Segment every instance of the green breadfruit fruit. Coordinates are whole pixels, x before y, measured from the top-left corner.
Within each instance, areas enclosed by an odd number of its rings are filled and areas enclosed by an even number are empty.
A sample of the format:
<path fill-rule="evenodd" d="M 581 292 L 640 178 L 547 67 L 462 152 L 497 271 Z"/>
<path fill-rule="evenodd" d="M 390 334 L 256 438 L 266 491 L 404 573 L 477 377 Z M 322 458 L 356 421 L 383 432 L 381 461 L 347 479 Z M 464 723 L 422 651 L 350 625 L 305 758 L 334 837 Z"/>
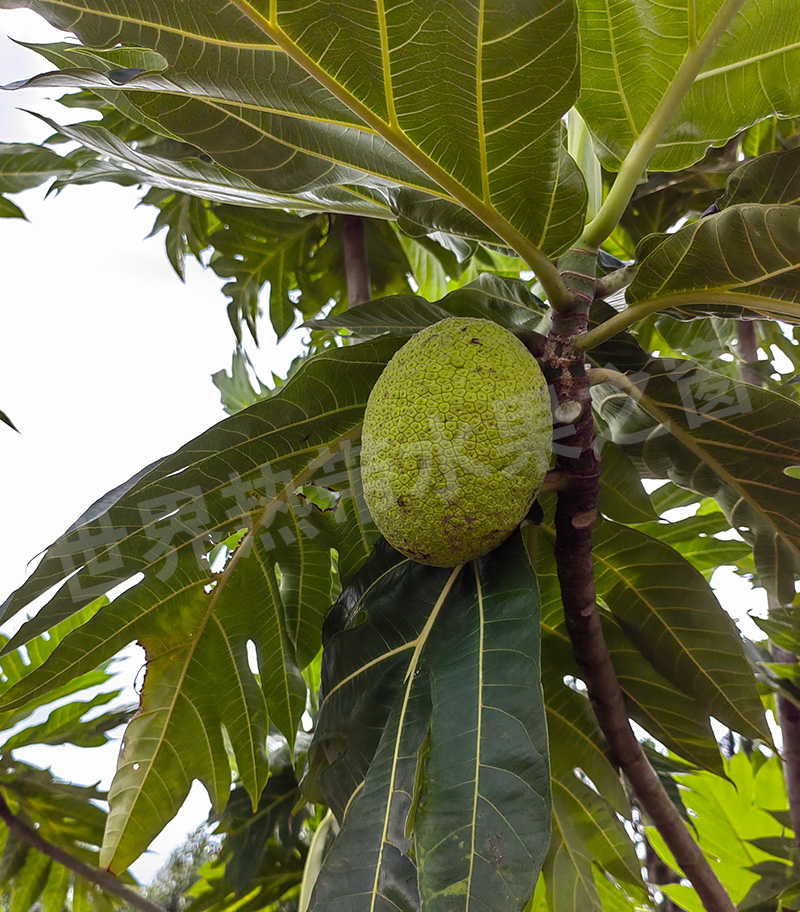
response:
<path fill-rule="evenodd" d="M 551 408 L 546 382 L 537 362 L 515 336 L 489 319 L 449 318 L 419 331 L 391 360 L 371 392 L 365 413 L 362 440 L 362 475 L 365 499 L 379 530 L 393 547 L 420 563 L 449 568 L 480 556 L 500 545 L 524 519 L 550 465 L 552 432 Z"/>

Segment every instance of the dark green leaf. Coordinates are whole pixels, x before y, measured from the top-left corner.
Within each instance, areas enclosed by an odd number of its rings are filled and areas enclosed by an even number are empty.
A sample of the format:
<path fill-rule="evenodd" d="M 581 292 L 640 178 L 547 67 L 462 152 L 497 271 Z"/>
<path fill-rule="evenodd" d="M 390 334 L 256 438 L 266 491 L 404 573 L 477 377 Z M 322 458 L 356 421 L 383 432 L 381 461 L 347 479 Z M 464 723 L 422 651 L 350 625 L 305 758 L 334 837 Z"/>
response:
<path fill-rule="evenodd" d="M 320 328 L 343 328 L 360 337 L 372 337 L 387 333 L 397 336 L 410 336 L 427 326 L 449 317 L 478 317 L 492 320 L 507 328 L 538 326 L 544 320 L 544 305 L 530 291 L 522 280 L 503 278 L 485 273 L 473 282 L 451 292 L 434 304 L 419 296 L 393 296 L 365 303 L 354 309 L 329 316 L 323 320 L 310 321 L 309 325 Z"/>
<path fill-rule="evenodd" d="M 406 854 L 413 844 L 422 901 L 430 911 L 464 909 L 474 902 L 497 909 L 519 910 L 532 894 L 546 845 L 550 814 L 543 703 L 538 674 L 539 629 L 537 587 L 519 536 L 480 560 L 449 571 L 417 565 L 383 545 L 341 596 L 328 624 L 323 672 L 323 698 L 312 755 L 312 775 L 345 820 L 325 862 L 312 899 L 312 909 L 418 909 L 415 866 Z M 425 776 L 415 775 L 419 763 L 424 764 Z M 413 833 L 407 822 L 412 808 Z"/>
<path fill-rule="evenodd" d="M 721 208 L 744 203 L 783 204 L 800 204 L 800 148 L 763 155 L 754 160 L 744 163 L 730 177 L 723 198 L 718 202 Z"/>
<path fill-rule="evenodd" d="M 602 467 L 600 485 L 600 511 L 611 519 L 625 523 L 639 523 L 654 519 L 656 515 L 649 497 L 643 487 L 635 466 L 623 450 L 611 441 L 605 441 L 602 450 Z"/>
<path fill-rule="evenodd" d="M 721 607 L 705 579 L 675 551 L 667 545 L 642 533 L 606 520 L 598 525 L 593 538 L 597 592 L 629 637 L 658 671 L 679 688 L 693 696 L 706 712 L 748 737 L 770 738 L 753 674 L 745 657 L 737 628 Z"/>
<path fill-rule="evenodd" d="M 44 665 L 4 695 L 4 707 L 13 707 L 90 669 L 137 638 L 144 645 L 149 659 L 140 712 L 130 725 L 110 797 L 112 807 L 102 860 L 118 869 L 137 856 L 178 809 L 195 776 L 205 783 L 218 809 L 224 806 L 230 786 L 229 764 L 222 736 L 223 723 L 231 739 L 241 780 L 253 796 L 259 796 L 266 776 L 264 699 L 289 739 L 304 703 L 304 688 L 295 662 L 308 663 L 319 648 L 321 621 L 332 599 L 331 547 L 337 548 L 341 573 L 350 574 L 375 536 L 361 501 L 354 449 L 368 392 L 398 343 L 380 339 L 373 343 L 326 351 L 311 360 L 275 396 L 233 416 L 160 463 L 101 516 L 59 540 L 9 605 L 9 615 L 76 568 L 81 568 L 41 612 L 17 633 L 15 646 L 71 614 L 93 596 L 141 572 L 145 577 L 62 642 Z M 334 515 L 302 503 L 293 492 L 316 475 L 346 495 Z M 240 529 L 249 530 L 220 570 L 211 567 L 205 555 Z M 262 694 L 248 665 L 247 642 L 253 640 L 260 663 Z M 321 568 L 297 579 L 294 568 L 298 561 Z M 284 572 L 286 599 L 275 583 L 275 563 Z M 158 809 L 140 815 L 139 806 Z"/>
<path fill-rule="evenodd" d="M 67 743 L 80 747 L 90 747 L 101 746 L 107 742 L 106 732 L 127 722 L 133 714 L 134 707 L 113 711 L 94 718 L 89 722 L 82 722 L 83 717 L 93 708 L 106 704 L 117 697 L 121 691 L 112 691 L 102 693 L 87 701 L 71 703 L 53 710 L 45 722 L 21 730 L 3 743 L 2 750 L 6 752 L 34 744 L 43 744 L 54 745 Z"/>
<path fill-rule="evenodd" d="M 762 585 L 777 593 L 784 603 L 794 597 L 794 575 L 800 571 L 800 481 L 785 476 L 784 467 L 800 463 L 800 405 L 770 390 L 750 386 L 684 361 L 654 361 L 635 379 L 641 392 L 638 403 L 618 389 L 598 388 L 595 404 L 603 420 L 608 423 L 612 438 L 627 450 L 644 472 L 654 478 L 668 477 L 677 484 L 716 499 L 733 527 L 754 547 L 755 562 Z"/>
<path fill-rule="evenodd" d="M 28 83 L 86 86 L 101 94 L 130 116 L 200 147 L 219 164 L 266 188 L 289 194 L 336 186 L 389 203 L 408 229 L 447 230 L 460 234 L 495 235 L 526 253 L 532 242 L 552 252 L 566 247 L 579 231 L 586 193 L 579 172 L 563 148 L 561 119 L 577 95 L 577 31 L 573 4 L 547 3 L 535 16 L 523 2 L 497 9 L 467 10 L 451 2 L 432 12 L 398 5 L 380 13 L 373 6 L 327 5 L 316 11 L 316 28 L 307 29 L 308 9 L 280 8 L 270 19 L 247 2 L 235 8 L 215 0 L 194 3 L 191 12 L 154 2 L 115 7 L 116 20 L 95 0 L 85 0 L 78 11 L 59 2 L 33 3 L 53 24 L 67 25 L 87 45 L 105 46 L 112 42 L 157 47 L 170 66 L 166 72 L 138 75 L 119 89 L 106 78 L 107 61 L 83 49 L 62 45 L 43 52 L 58 65 L 71 68 L 63 75 L 38 77 Z M 428 46 L 445 32 L 459 37 L 432 66 Z M 536 64 L 544 47 L 559 58 L 560 66 L 544 69 Z M 448 72 L 448 91 L 442 92 L 442 72 Z"/>
<path fill-rule="evenodd" d="M 630 716 L 662 743 L 694 764 L 713 771 L 720 771 L 720 757 L 717 743 L 710 726 L 707 712 L 695 699 L 657 670 L 652 661 L 643 654 L 631 637 L 609 613 L 603 612 L 601 616 L 603 627 Z M 554 532 L 548 507 L 548 516 L 544 524 L 530 533 L 537 575 L 541 585 L 544 639 L 543 644 L 543 671 L 549 707 L 551 688 L 546 687 L 552 671 L 558 678 L 566 673 L 580 677 L 564 622 L 553 552 Z M 597 782 L 606 796 L 613 793 L 608 784 Z M 586 760 L 583 755 L 575 764 L 583 768 Z M 588 772 L 590 776 L 597 779 L 595 772 Z"/>

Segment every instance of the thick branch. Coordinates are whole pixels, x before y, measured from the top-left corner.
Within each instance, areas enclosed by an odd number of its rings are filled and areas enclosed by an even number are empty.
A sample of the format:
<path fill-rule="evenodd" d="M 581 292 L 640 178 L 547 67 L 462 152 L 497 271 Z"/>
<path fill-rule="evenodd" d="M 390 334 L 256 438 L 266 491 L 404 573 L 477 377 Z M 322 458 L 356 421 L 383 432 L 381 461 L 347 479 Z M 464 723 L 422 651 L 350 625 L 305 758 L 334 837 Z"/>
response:
<path fill-rule="evenodd" d="M 755 385 L 761 385 L 761 379 L 754 367 L 758 360 L 758 344 L 756 332 L 756 325 L 755 321 L 739 320 L 737 324 L 739 354 L 742 361 L 741 370 L 742 378 L 745 382 Z"/>
<path fill-rule="evenodd" d="M 109 871 L 92 866 L 73 856 L 64 850 L 42 838 L 36 831 L 25 823 L 13 813 L 0 792 L 0 819 L 6 824 L 10 831 L 36 850 L 89 882 L 122 899 L 141 912 L 166 912 L 163 908 L 151 902 L 122 883 Z"/>
<path fill-rule="evenodd" d="M 565 257 L 565 279 L 572 277 L 578 305 L 572 315 L 555 315 L 547 349 L 551 377 L 558 405 L 555 410 L 556 421 L 561 414 L 570 418 L 572 433 L 559 439 L 556 469 L 569 477 L 569 484 L 557 494 L 555 557 L 567 630 L 591 702 L 614 759 L 630 783 L 640 805 L 661 834 L 683 872 L 691 882 L 708 912 L 734 912 L 733 904 L 658 779 L 632 730 L 622 693 L 602 631 L 594 583 L 592 548 L 592 534 L 598 513 L 600 460 L 596 449 L 589 385 L 583 354 L 574 345 L 575 338 L 587 328 L 588 303 L 592 297 L 592 267 L 585 252 L 572 252 Z"/>
<path fill-rule="evenodd" d="M 370 267 L 366 242 L 364 219 L 360 216 L 344 215 L 342 219 L 342 239 L 349 305 L 351 308 L 370 300 L 372 296 L 371 277 Z"/>

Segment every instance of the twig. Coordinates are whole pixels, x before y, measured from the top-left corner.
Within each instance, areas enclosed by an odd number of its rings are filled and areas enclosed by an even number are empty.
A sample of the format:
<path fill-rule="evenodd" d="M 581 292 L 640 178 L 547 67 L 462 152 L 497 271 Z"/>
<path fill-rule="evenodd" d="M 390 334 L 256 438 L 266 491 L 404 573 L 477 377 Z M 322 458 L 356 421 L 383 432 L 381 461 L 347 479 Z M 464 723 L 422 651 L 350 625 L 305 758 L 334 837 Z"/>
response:
<path fill-rule="evenodd" d="M 344 258 L 345 274 L 347 283 L 348 301 L 351 308 L 370 300 L 372 296 L 371 274 L 366 241 L 364 220 L 361 216 L 345 215 L 342 218 L 342 239 Z"/>
<path fill-rule="evenodd" d="M 567 631 L 598 722 L 608 742 L 611 755 L 629 781 L 639 803 L 657 829 L 708 912 L 733 912 L 735 907 L 663 787 L 632 730 L 624 700 L 602 630 L 594 585 L 592 535 L 598 512 L 600 462 L 596 447 L 589 386 L 583 354 L 574 346 L 575 338 L 586 330 L 590 295 L 588 287 L 576 290 L 586 305 L 567 317 L 555 313 L 548 349 L 552 380 L 558 404 L 555 413 L 580 411 L 569 437 L 560 438 L 556 469 L 568 476 L 570 484 L 558 493 L 555 523 L 556 529 L 555 556 Z M 582 259 L 574 253 L 566 263 L 570 275 L 589 275 L 593 269 L 584 252 Z"/>
<path fill-rule="evenodd" d="M 604 276 L 598 278 L 595 291 L 595 299 L 606 298 L 627 287 L 634 279 L 638 271 L 638 264 L 632 264 L 616 270 Z"/>
<path fill-rule="evenodd" d="M 166 912 L 163 908 L 151 902 L 122 883 L 112 874 L 106 870 L 92 866 L 73 856 L 59 847 L 47 841 L 12 812 L 2 793 L 0 793 L 0 818 L 8 826 L 9 830 L 33 848 L 89 882 L 122 899 L 141 912 Z"/>

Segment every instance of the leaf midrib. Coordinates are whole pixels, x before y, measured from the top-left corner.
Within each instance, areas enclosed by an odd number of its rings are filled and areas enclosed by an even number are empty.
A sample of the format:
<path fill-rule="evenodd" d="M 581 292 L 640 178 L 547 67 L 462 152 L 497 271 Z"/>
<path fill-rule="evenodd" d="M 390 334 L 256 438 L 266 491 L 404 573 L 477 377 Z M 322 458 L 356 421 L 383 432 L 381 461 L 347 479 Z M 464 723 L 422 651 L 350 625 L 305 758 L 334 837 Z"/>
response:
<path fill-rule="evenodd" d="M 206 628 L 213 615 L 222 592 L 242 557 L 249 549 L 245 546 L 248 540 L 254 540 L 257 533 L 272 517 L 277 510 L 280 502 L 291 486 L 287 484 L 279 495 L 275 497 L 240 543 L 236 550 L 217 580 L 217 584 L 212 593 L 205 613 L 190 642 L 180 675 L 173 692 L 172 700 L 166 712 L 166 717 L 155 746 L 152 750 L 149 764 L 142 778 L 130 810 L 122 819 L 122 825 L 118 827 L 118 835 L 110 855 L 104 850 L 104 857 L 108 857 L 110 867 L 117 853 L 121 841 L 127 829 L 128 822 L 134 814 L 133 808 L 139 796 L 145 792 L 145 785 L 154 766 L 154 760 L 165 741 L 167 732 L 179 698 L 186 698 L 193 707 L 192 701 L 183 693 L 183 685 Z M 292 491 L 306 482 L 328 459 L 328 452 L 324 452 L 294 478 L 291 485 Z M 204 732 L 205 728 L 198 712 L 198 718 Z M 209 755 L 214 754 L 209 743 Z"/>
<path fill-rule="evenodd" d="M 271 4 L 269 18 L 258 12 L 249 0 L 229 0 L 233 5 L 322 86 L 357 115 L 365 123 L 432 179 L 457 202 L 472 213 L 512 247 L 536 271 L 540 281 L 546 282 L 557 295 L 564 291 L 563 284 L 554 266 L 537 245 L 524 236 L 508 222 L 489 204 L 477 196 L 415 145 L 399 125 L 381 118 L 356 97 L 302 50 L 277 24 L 277 4 Z"/>

